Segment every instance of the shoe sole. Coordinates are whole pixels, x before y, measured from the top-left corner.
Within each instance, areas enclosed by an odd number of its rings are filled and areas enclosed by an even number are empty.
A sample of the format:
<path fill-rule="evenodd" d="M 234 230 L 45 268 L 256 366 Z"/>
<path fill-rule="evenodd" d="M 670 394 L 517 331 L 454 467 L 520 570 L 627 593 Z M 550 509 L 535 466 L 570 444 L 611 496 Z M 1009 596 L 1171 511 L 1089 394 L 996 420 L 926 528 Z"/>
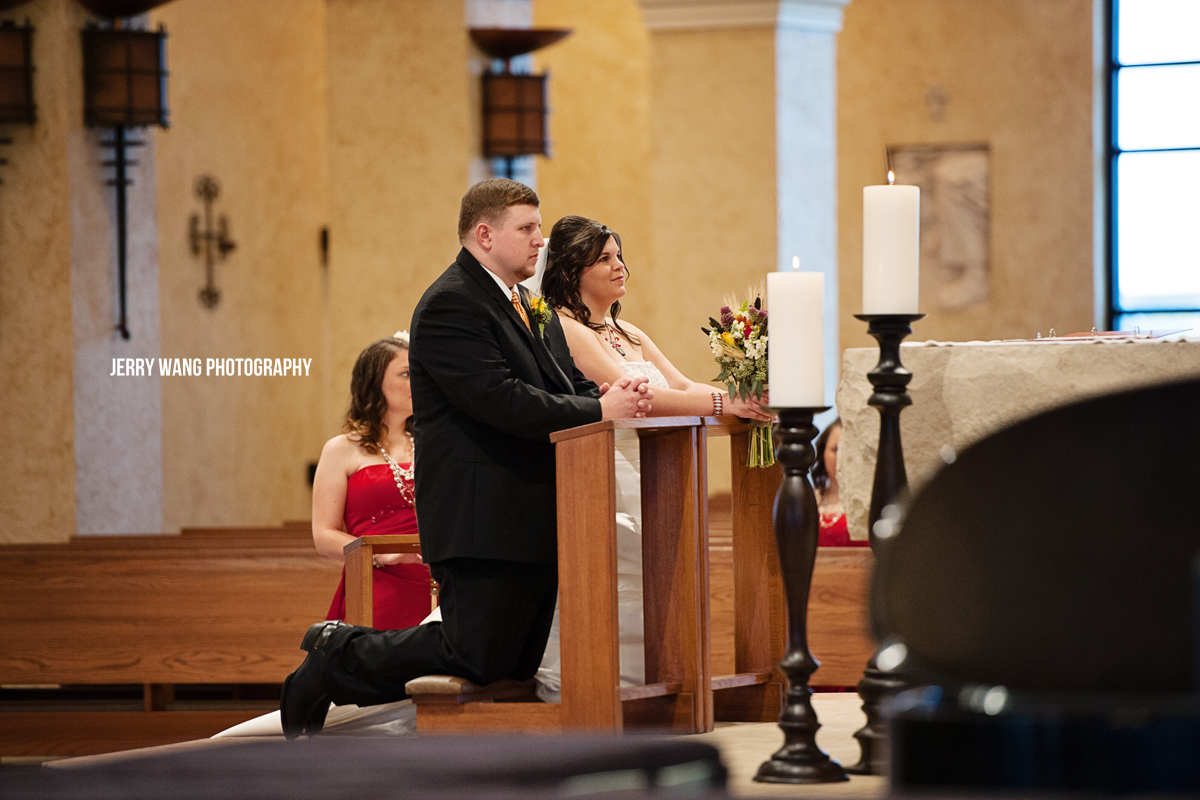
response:
<path fill-rule="evenodd" d="M 289 731 L 290 727 L 284 710 L 285 704 L 281 701 L 280 708 L 280 714 L 281 726 L 286 739 L 290 741 L 296 740 L 304 732 L 302 728 L 294 733 Z M 290 673 L 283 683 L 281 691 L 281 698 L 286 697 L 293 677 Z"/>

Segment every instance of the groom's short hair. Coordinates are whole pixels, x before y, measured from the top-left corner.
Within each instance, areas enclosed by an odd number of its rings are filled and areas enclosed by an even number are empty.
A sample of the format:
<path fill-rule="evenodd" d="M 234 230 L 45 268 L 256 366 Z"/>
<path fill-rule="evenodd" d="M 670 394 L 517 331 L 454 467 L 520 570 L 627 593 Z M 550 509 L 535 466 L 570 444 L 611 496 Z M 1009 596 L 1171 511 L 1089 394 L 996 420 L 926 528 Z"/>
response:
<path fill-rule="evenodd" d="M 531 205 L 536 207 L 540 205 L 539 197 L 531 187 L 509 179 L 499 178 L 485 180 L 473 185 L 462 198 L 458 226 L 458 234 L 460 242 L 465 242 L 473 228 L 481 221 L 493 225 L 498 225 L 509 207 L 516 205 Z"/>

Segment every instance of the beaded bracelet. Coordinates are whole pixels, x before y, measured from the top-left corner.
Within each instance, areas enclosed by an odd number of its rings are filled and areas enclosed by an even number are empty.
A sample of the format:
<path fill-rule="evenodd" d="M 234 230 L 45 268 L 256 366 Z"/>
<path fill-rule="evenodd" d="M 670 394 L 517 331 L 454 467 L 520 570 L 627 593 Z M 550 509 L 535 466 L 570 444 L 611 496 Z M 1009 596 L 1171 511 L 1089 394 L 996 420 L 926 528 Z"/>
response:
<path fill-rule="evenodd" d="M 714 391 L 712 392 L 713 408 L 713 417 L 720 417 L 723 413 L 723 397 L 720 392 Z"/>

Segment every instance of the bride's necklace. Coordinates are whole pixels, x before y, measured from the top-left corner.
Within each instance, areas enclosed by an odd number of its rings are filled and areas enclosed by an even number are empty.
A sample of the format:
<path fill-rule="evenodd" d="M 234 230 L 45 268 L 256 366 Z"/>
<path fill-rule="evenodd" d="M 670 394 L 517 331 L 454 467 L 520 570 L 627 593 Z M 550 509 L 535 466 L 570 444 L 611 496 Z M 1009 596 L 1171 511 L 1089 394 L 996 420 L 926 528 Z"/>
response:
<path fill-rule="evenodd" d="M 622 358 L 626 358 L 626 354 L 620 345 L 619 333 L 612 329 L 612 327 L 606 320 L 603 336 L 608 343 Z"/>
<path fill-rule="evenodd" d="M 413 483 L 415 458 L 409 465 L 407 469 L 402 469 L 396 461 L 389 455 L 381 443 L 379 447 L 380 451 L 391 470 L 402 498 L 411 505 L 415 505 L 415 497 Z M 408 434 L 410 445 L 412 444 L 412 435 Z"/>

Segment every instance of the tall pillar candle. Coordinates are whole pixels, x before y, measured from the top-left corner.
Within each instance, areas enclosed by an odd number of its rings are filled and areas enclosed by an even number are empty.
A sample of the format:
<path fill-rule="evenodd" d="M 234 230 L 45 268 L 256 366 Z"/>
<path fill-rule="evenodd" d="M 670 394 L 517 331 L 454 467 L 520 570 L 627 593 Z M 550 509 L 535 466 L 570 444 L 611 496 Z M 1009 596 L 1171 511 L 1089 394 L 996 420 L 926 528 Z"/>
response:
<path fill-rule="evenodd" d="M 771 407 L 821 407 L 825 405 L 823 344 L 823 301 L 824 273 L 776 272 L 767 275 L 767 298 L 769 317 L 769 352 L 768 377 Z"/>
<path fill-rule="evenodd" d="M 919 271 L 920 193 L 919 187 L 904 185 L 880 185 L 863 187 L 863 314 L 918 314 Z"/>

